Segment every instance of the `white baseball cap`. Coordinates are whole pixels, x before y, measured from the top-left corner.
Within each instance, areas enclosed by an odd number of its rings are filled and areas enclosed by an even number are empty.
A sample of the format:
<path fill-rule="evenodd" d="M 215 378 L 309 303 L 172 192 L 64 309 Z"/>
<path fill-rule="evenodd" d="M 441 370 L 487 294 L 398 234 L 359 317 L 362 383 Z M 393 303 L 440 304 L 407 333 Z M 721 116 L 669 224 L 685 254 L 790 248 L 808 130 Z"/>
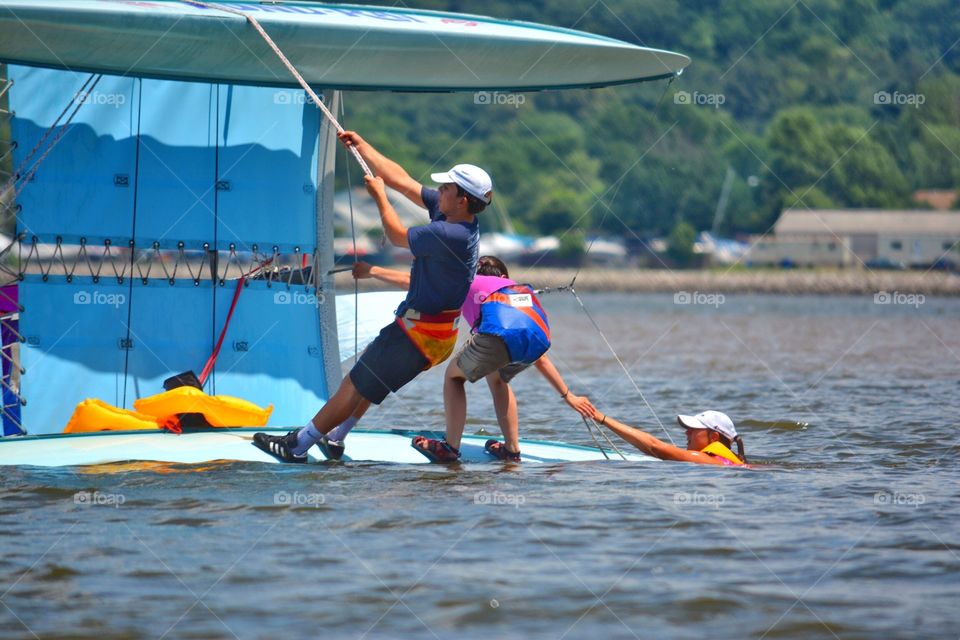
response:
<path fill-rule="evenodd" d="M 454 183 L 461 187 L 464 191 L 488 204 L 492 201 L 492 181 L 488 173 L 481 168 L 470 164 L 458 164 L 451 168 L 448 172 L 431 174 L 431 179 L 438 184 Z"/>
<path fill-rule="evenodd" d="M 678 423 L 682 426 L 697 429 L 707 429 L 715 431 L 723 435 L 732 441 L 738 436 L 733 422 L 726 414 L 716 411 L 705 411 L 695 416 L 681 415 L 676 416 Z"/>

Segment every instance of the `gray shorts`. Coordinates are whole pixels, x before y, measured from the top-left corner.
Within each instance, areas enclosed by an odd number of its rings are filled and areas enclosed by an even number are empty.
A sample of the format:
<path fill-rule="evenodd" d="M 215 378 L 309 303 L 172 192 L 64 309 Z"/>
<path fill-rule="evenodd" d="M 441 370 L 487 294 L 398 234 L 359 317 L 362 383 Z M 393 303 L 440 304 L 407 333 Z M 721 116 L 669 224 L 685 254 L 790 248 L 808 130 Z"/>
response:
<path fill-rule="evenodd" d="M 372 403 L 379 405 L 390 392 L 395 392 L 428 368 L 429 362 L 395 321 L 394 322 L 382 329 L 379 335 L 365 350 L 349 374 L 351 380 L 360 395 Z"/>
<path fill-rule="evenodd" d="M 477 333 L 471 336 L 455 356 L 455 362 L 467 379 L 472 383 L 494 372 L 499 371 L 500 377 L 504 382 L 510 382 L 516 375 L 531 365 L 520 363 L 511 363 L 508 350 L 503 340 L 498 336 Z"/>

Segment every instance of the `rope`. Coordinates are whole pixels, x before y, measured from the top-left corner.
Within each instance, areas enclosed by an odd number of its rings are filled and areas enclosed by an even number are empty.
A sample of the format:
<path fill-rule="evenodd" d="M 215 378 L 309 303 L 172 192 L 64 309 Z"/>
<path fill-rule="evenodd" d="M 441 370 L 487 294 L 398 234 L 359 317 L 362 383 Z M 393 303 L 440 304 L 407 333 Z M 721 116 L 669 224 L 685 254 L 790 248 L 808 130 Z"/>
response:
<path fill-rule="evenodd" d="M 195 0 L 180 0 L 185 3 L 210 9 L 224 11 L 244 18 L 253 26 L 276 55 L 334 127 L 341 133 L 345 131 L 331 111 L 326 107 L 318 96 L 259 23 L 252 15 L 231 7 L 215 5 Z M 351 146 L 350 150 L 362 168 L 365 174 L 372 177 L 373 173 L 365 161 L 355 147 Z"/>
<path fill-rule="evenodd" d="M 353 264 L 357 265 L 357 246 L 354 211 L 352 199 L 352 183 L 350 167 L 345 167 L 348 189 L 347 189 L 350 214 L 350 221 L 352 245 L 353 249 Z M 359 330 L 359 281 L 354 277 L 354 354 L 353 358 L 355 365 L 358 360 Z M 345 113 L 345 107 L 342 93 L 341 92 L 340 103 L 341 117 L 343 120 Z"/>
<path fill-rule="evenodd" d="M 676 445 L 669 432 L 659 419 L 637 384 L 607 338 L 574 289 L 571 286 L 569 289 L 576 299 L 582 309 L 599 334 L 630 382 L 634 387 L 636 391 L 652 414 L 672 444 Z"/>
<path fill-rule="evenodd" d="M 592 428 L 591 428 L 589 423 L 585 417 L 581 416 L 582 419 L 593 441 L 596 446 L 607 460 L 611 459 L 610 458 L 605 449 L 601 445 L 597 439 Z"/>
<path fill-rule="evenodd" d="M 33 177 L 40 166 L 64 136 L 73 120 L 86 100 L 78 100 L 79 95 L 84 92 L 89 82 L 95 77 L 96 79 L 86 92 L 92 91 L 102 79 L 102 75 L 95 76 L 91 75 L 54 123 L 44 134 L 41 139 L 31 151 L 11 178 L 0 195 L 0 199 L 12 188 L 14 201 Z M 42 155 L 26 174 L 21 173 L 35 154 L 45 142 L 53 131 L 58 125 L 64 114 L 70 109 L 71 105 L 75 106 L 73 111 Z"/>
<path fill-rule="evenodd" d="M 625 461 L 627 460 L 625 456 L 619 449 L 606 432 L 597 424 L 595 420 L 591 420 L 597 430 L 618 455 Z M 584 419 L 585 423 L 586 421 L 585 417 Z"/>
<path fill-rule="evenodd" d="M 580 264 L 571 281 L 570 284 L 554 288 L 546 288 L 536 291 L 537 294 L 566 291 L 570 291 L 620 366 L 642 400 L 672 444 L 676 444 L 644 395 L 619 356 L 575 290 L 574 285 L 584 265 L 585 261 Z M 598 428 L 601 434 L 619 454 L 623 456 L 603 430 Z M 605 207 L 606 210 L 599 226 L 602 228 L 604 222 L 611 211 L 610 207 Z M 615 199 L 622 185 L 622 177 L 617 185 L 611 200 Z M 589 252 L 599 235 L 591 241 L 586 250 L 585 255 L 589 255 Z M 676 76 L 672 76 L 660 99 L 665 95 L 671 83 L 675 80 Z M 585 424 L 589 425 L 584 418 Z"/>

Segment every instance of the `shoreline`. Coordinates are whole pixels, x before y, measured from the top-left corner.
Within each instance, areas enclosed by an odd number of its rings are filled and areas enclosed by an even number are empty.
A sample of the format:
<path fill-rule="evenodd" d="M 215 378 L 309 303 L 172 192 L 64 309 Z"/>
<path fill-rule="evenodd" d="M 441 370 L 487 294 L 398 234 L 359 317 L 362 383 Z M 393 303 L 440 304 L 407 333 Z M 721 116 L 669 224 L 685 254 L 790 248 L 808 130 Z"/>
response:
<path fill-rule="evenodd" d="M 513 274 L 517 280 L 540 288 L 566 286 L 577 274 L 576 287 L 578 292 L 629 293 L 681 293 L 700 294 L 723 293 L 749 293 L 835 295 L 874 295 L 879 293 L 920 294 L 928 296 L 960 297 L 960 274 L 916 271 L 814 270 L 706 270 L 680 271 L 637 269 L 584 268 L 578 273 L 574 268 L 530 268 L 515 267 Z M 336 275 L 336 288 L 341 292 L 353 289 L 353 280 L 348 272 Z M 360 281 L 360 291 L 390 290 L 388 286 L 378 281 Z M 402 265 L 394 268 L 406 269 Z"/>

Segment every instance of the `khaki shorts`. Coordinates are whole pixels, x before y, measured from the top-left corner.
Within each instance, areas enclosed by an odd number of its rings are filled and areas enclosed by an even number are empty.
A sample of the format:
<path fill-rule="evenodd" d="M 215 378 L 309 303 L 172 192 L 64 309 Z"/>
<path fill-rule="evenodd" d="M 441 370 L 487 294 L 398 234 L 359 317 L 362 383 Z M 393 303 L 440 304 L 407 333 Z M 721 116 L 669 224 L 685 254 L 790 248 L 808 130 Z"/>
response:
<path fill-rule="evenodd" d="M 508 350 L 504 342 L 500 337 L 488 334 L 474 334 L 461 348 L 455 357 L 455 362 L 466 378 L 472 383 L 494 372 L 499 371 L 500 377 L 504 382 L 510 382 L 516 375 L 531 365 L 520 363 L 511 363 Z"/>

